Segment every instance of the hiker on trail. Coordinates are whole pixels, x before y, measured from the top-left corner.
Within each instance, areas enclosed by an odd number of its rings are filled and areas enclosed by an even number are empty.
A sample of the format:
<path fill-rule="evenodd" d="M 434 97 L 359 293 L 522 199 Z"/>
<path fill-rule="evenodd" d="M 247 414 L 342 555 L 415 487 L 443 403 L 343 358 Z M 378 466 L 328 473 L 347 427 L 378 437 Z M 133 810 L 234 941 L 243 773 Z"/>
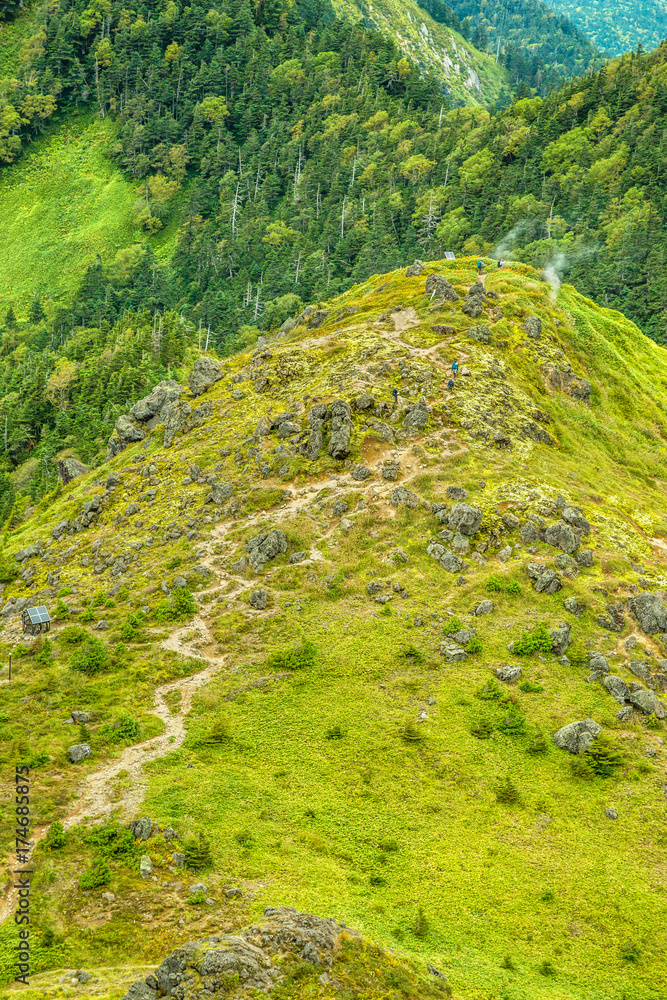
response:
<path fill-rule="evenodd" d="M 498 262 L 497 266 L 500 268 L 504 267 L 505 261 L 505 260 L 501 258 Z"/>
<path fill-rule="evenodd" d="M 455 378 L 458 373 L 459 367 L 458 361 L 456 359 L 452 364 L 452 372 Z"/>
<path fill-rule="evenodd" d="M 478 276 L 481 276 L 482 272 L 484 266 L 482 261 L 480 259 L 477 263 L 477 270 Z"/>
<path fill-rule="evenodd" d="M 451 379 L 448 381 L 448 389 L 451 391 L 453 391 L 455 382 Z"/>
<path fill-rule="evenodd" d="M 397 405 L 398 401 L 398 391 L 395 387 L 391 390 L 394 400 L 394 401 Z"/>

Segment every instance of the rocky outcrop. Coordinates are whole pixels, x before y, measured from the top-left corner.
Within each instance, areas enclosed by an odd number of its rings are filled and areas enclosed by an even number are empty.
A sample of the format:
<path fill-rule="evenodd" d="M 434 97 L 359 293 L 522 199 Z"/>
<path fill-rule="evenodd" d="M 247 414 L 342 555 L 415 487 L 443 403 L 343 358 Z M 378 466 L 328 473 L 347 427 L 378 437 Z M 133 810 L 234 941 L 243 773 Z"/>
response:
<path fill-rule="evenodd" d="M 207 356 L 203 356 L 196 359 L 193 369 L 188 379 L 188 386 L 193 396 L 197 397 L 201 395 L 209 389 L 214 384 L 222 378 L 224 373 L 222 366 L 211 358 Z"/>
<path fill-rule="evenodd" d="M 426 279 L 425 292 L 432 299 L 436 298 L 441 303 L 448 301 L 455 302 L 459 300 L 459 297 L 452 285 L 443 275 L 432 274 Z"/>
<path fill-rule="evenodd" d="M 650 635 L 667 632 L 667 609 L 658 596 L 650 592 L 645 592 L 630 598 L 627 603 L 628 608 L 639 623 L 644 633 Z"/>
<path fill-rule="evenodd" d="M 541 370 L 548 388 L 554 391 L 562 391 L 578 402 L 590 403 L 591 383 L 582 377 L 574 373 L 570 363 L 559 366 L 548 364 L 543 366 Z"/>
<path fill-rule="evenodd" d="M 588 719 L 571 723 L 563 727 L 554 734 L 554 741 L 559 748 L 577 754 L 588 749 L 596 738 L 602 731 L 602 727 L 592 719 Z"/>
<path fill-rule="evenodd" d="M 256 571 L 260 571 L 268 561 L 272 560 L 278 555 L 286 552 L 288 547 L 285 533 L 279 529 L 272 529 L 268 532 L 262 533 L 249 540 L 246 544 L 246 550 L 248 554 L 248 562 Z"/>
<path fill-rule="evenodd" d="M 324 967 L 331 966 L 342 934 L 357 938 L 359 934 L 331 919 L 324 919 L 286 906 L 277 908 L 267 907 L 260 922 L 234 935 L 211 935 L 202 940 L 187 942 L 168 956 L 152 974 L 134 983 L 125 994 L 123 1000 L 159 1000 L 164 997 L 186 997 L 190 1000 L 228 996 L 229 983 L 236 983 L 245 990 L 255 990 L 268 993 L 284 977 L 283 964 L 286 958 Z"/>
<path fill-rule="evenodd" d="M 69 457 L 58 461 L 58 473 L 63 485 L 66 485 L 74 479 L 87 474 L 90 470 L 88 466 L 73 457 Z"/>
<path fill-rule="evenodd" d="M 351 409 L 348 403 L 339 399 L 333 401 L 331 405 L 331 434 L 327 453 L 336 460 L 343 460 L 349 455 L 352 429 Z"/>

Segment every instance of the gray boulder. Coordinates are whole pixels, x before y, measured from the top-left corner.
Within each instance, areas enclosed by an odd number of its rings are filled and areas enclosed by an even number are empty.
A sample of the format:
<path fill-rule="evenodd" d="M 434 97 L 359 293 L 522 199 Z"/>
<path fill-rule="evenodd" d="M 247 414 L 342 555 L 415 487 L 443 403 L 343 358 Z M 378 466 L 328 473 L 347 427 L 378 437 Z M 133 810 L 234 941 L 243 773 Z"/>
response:
<path fill-rule="evenodd" d="M 516 530 L 519 526 L 520 522 L 518 518 L 514 515 L 508 512 L 508 513 L 503 514 L 502 519 L 503 524 L 507 529 L 508 531 L 512 531 Z"/>
<path fill-rule="evenodd" d="M 618 676 L 609 674 L 603 678 L 603 684 L 608 692 L 620 705 L 624 705 L 630 699 L 630 693 L 628 688 L 624 681 Z"/>
<path fill-rule="evenodd" d="M 571 723 L 563 727 L 554 734 L 554 741 L 559 748 L 577 754 L 589 748 L 595 739 L 602 731 L 602 727 L 591 718 Z"/>
<path fill-rule="evenodd" d="M 575 528 L 580 529 L 583 535 L 590 535 L 591 525 L 580 510 L 566 505 L 561 512 L 561 518 Z"/>
<path fill-rule="evenodd" d="M 58 473 L 63 484 L 66 485 L 74 479 L 87 474 L 90 470 L 90 468 L 74 457 L 69 457 L 58 461 Z"/>
<path fill-rule="evenodd" d="M 589 568 L 594 565 L 593 554 L 591 550 L 582 550 L 575 553 L 574 557 L 579 567 L 585 568 Z"/>
<path fill-rule="evenodd" d="M 221 365 L 208 356 L 203 356 L 196 359 L 193 369 L 188 379 L 188 386 L 193 396 L 201 396 L 205 391 L 222 378 L 224 373 Z"/>
<path fill-rule="evenodd" d="M 607 615 L 598 617 L 596 620 L 601 627 L 610 631 L 618 632 L 622 632 L 625 626 L 625 618 L 622 612 L 622 604 L 616 606 L 610 603 L 606 607 Z"/>
<path fill-rule="evenodd" d="M 59 540 L 66 533 L 70 526 L 70 520 L 65 519 L 54 526 L 51 533 L 53 538 L 56 540 Z"/>
<path fill-rule="evenodd" d="M 136 840 L 146 840 L 150 838 L 156 825 L 149 817 L 144 817 L 140 819 L 131 821 L 128 825 L 128 827 Z"/>
<path fill-rule="evenodd" d="M 590 655 L 589 664 L 590 669 L 599 675 L 607 674 L 610 668 L 607 660 L 600 652 L 594 652 Z"/>
<path fill-rule="evenodd" d="M 502 665 L 497 667 L 495 672 L 498 679 L 509 684 L 513 683 L 522 676 L 522 667 L 511 665 Z"/>
<path fill-rule="evenodd" d="M 605 810 L 606 817 L 612 820 L 618 820 L 618 815 L 617 810 L 613 807 L 607 807 Z"/>
<path fill-rule="evenodd" d="M 87 711 L 73 710 L 71 713 L 71 718 L 74 723 L 79 724 L 86 724 L 90 722 L 92 717 L 91 713 Z"/>
<path fill-rule="evenodd" d="M 349 455 L 352 425 L 350 405 L 341 399 L 331 402 L 331 434 L 327 453 L 336 460 L 343 460 Z"/>
<path fill-rule="evenodd" d="M 432 274 L 427 277 L 425 288 L 425 293 L 432 298 L 437 297 L 442 300 L 456 302 L 459 297 L 452 285 L 443 275 Z"/>
<path fill-rule="evenodd" d="M 545 569 L 545 571 L 535 579 L 533 584 L 534 590 L 538 593 L 544 593 L 551 594 L 555 593 L 562 588 L 562 582 L 554 570 L 550 569 Z"/>
<path fill-rule="evenodd" d="M 659 702 L 652 691 L 642 690 L 630 691 L 627 699 L 633 706 L 646 715 L 655 714 L 656 718 L 661 719 L 665 718 L 665 709 L 661 702 Z"/>
<path fill-rule="evenodd" d="M 184 429 L 190 416 L 192 411 L 189 403 L 183 401 L 175 400 L 164 405 L 160 413 L 160 419 L 164 427 L 164 447 L 170 447 L 176 435 Z"/>
<path fill-rule="evenodd" d="M 136 442 L 141 440 L 145 437 L 145 433 L 143 429 L 135 426 L 127 415 L 122 415 L 116 420 L 115 430 L 116 434 L 124 447 L 131 442 Z"/>
<path fill-rule="evenodd" d="M 362 464 L 355 465 L 350 474 L 352 479 L 356 481 L 363 482 L 371 476 L 371 471 L 367 467 Z"/>
<path fill-rule="evenodd" d="M 476 637 L 476 629 L 469 629 L 463 628 L 447 636 L 448 639 L 460 645 L 464 646 L 468 644 L 472 639 Z"/>
<path fill-rule="evenodd" d="M 469 495 L 467 490 L 463 487 L 453 485 L 449 485 L 446 490 L 448 496 L 456 502 L 462 502 L 467 500 Z"/>
<path fill-rule="evenodd" d="M 206 501 L 214 504 L 220 506 L 233 496 L 235 489 L 230 483 L 220 482 L 222 483 L 216 483 L 212 486 L 211 491 Z"/>
<path fill-rule="evenodd" d="M 358 397 L 355 401 L 355 408 L 360 411 L 368 410 L 374 408 L 375 404 L 375 399 L 372 395 L 365 393 Z"/>
<path fill-rule="evenodd" d="M 344 501 L 340 499 L 334 502 L 332 506 L 332 512 L 334 516 L 341 516 L 349 511 L 349 505 Z"/>
<path fill-rule="evenodd" d="M 584 606 L 574 597 L 571 597 L 566 599 L 563 603 L 564 609 L 578 618 L 585 610 Z"/>
<path fill-rule="evenodd" d="M 252 590 L 249 599 L 249 606 L 257 610 L 263 610 L 267 607 L 269 596 L 268 592 L 262 589 Z"/>
<path fill-rule="evenodd" d="M 427 548 L 427 554 L 438 561 L 442 568 L 452 573 L 458 573 L 462 568 L 462 563 L 452 551 L 437 543 L 431 543 Z"/>
<path fill-rule="evenodd" d="M 459 531 L 462 535 L 471 536 L 475 534 L 479 531 L 482 521 L 483 514 L 480 509 L 463 502 L 454 503 L 447 520 L 448 526 L 452 531 Z"/>
<path fill-rule="evenodd" d="M 633 710 L 631 705 L 624 705 L 616 714 L 617 719 L 622 722 L 628 722 L 632 721 L 633 715 Z"/>
<path fill-rule="evenodd" d="M 404 505 L 410 508 L 415 508 L 419 506 L 420 501 L 418 496 L 414 493 L 401 486 L 397 486 L 391 493 L 391 502 L 393 506 L 397 506 Z"/>
<path fill-rule="evenodd" d="M 644 633 L 650 635 L 667 632 L 667 609 L 658 596 L 647 591 L 630 598 L 627 603 L 628 608 L 638 621 Z"/>
<path fill-rule="evenodd" d="M 419 403 L 409 409 L 402 423 L 403 430 L 416 432 L 424 429 L 428 421 L 428 411 L 424 403 Z"/>
<path fill-rule="evenodd" d="M 407 267 L 404 273 L 406 277 L 410 277 L 417 276 L 421 275 L 426 268 L 422 260 L 416 259 L 413 264 Z"/>
<path fill-rule="evenodd" d="M 138 981 L 131 985 L 124 996 L 123 1000 L 158 1000 L 159 995 L 157 990 L 142 981 Z"/>
<path fill-rule="evenodd" d="M 649 687 L 653 688 L 655 685 L 650 671 L 645 662 L 632 658 L 629 664 L 629 668 L 631 672 L 645 682 Z"/>
<path fill-rule="evenodd" d="M 134 404 L 129 413 L 131 419 L 141 422 L 147 422 L 159 414 L 165 404 L 177 400 L 183 390 L 179 383 L 171 380 L 160 382 L 148 395 Z"/>
<path fill-rule="evenodd" d="M 505 563 L 511 558 L 512 554 L 512 549 L 510 545 L 507 545 L 500 549 L 497 554 L 498 561 Z"/>
<path fill-rule="evenodd" d="M 494 606 L 492 601 L 488 599 L 484 599 L 475 609 L 474 614 L 478 616 L 492 613 L 494 609 Z"/>
<path fill-rule="evenodd" d="M 71 746 L 68 750 L 68 754 L 70 762 L 77 763 L 85 759 L 91 755 L 92 751 L 90 745 L 86 743 Z"/>
<path fill-rule="evenodd" d="M 484 325 L 480 325 L 471 328 L 467 331 L 467 335 L 474 340 L 485 344 L 489 344 L 490 334 L 489 326 Z"/>
<path fill-rule="evenodd" d="M 465 650 L 461 646 L 454 642 L 446 640 L 440 644 L 440 651 L 445 658 L 446 662 L 452 663 L 462 661 L 466 659 L 468 655 Z"/>
<path fill-rule="evenodd" d="M 523 324 L 524 333 L 530 338 L 536 340 L 540 339 L 542 331 L 542 322 L 540 318 L 532 316 L 526 318 Z"/>
<path fill-rule="evenodd" d="M 255 570 L 261 570 L 266 563 L 278 555 L 286 552 L 288 547 L 285 533 L 279 529 L 272 529 L 268 532 L 261 533 L 246 542 L 246 550 L 248 554 L 248 561 Z"/>
<path fill-rule="evenodd" d="M 139 871 L 141 878 L 148 879 L 153 875 L 153 863 L 149 855 L 145 855 L 141 857 Z"/>
<path fill-rule="evenodd" d="M 579 546 L 579 540 L 572 527 L 561 521 L 547 527 L 544 534 L 544 541 L 548 544 L 561 550 L 569 554 L 573 553 Z"/>
<path fill-rule="evenodd" d="M 551 631 L 552 649 L 553 653 L 557 656 L 561 656 L 565 654 L 570 645 L 571 637 L 571 630 L 569 624 L 565 623 L 561 623 L 559 627 Z"/>

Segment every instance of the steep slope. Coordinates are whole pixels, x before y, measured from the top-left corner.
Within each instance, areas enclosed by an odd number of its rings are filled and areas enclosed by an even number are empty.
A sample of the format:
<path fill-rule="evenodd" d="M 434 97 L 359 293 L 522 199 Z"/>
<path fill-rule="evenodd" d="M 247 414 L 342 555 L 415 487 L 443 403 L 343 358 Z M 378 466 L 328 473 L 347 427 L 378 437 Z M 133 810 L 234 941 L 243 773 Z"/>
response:
<path fill-rule="evenodd" d="M 634 50 L 641 45 L 646 52 L 656 47 L 667 37 L 667 6 L 663 0 L 619 0 L 605 4 L 591 0 L 551 0 L 550 6 L 571 18 L 587 35 L 601 51 L 614 55 Z"/>
<path fill-rule="evenodd" d="M 476 282 L 474 257 L 381 275 L 286 322 L 281 334 L 221 364 L 203 353 L 185 387 L 166 382 L 118 422 L 108 461 L 45 499 L 5 541 L 3 656 L 14 647 L 14 678 L 0 686 L 4 761 L 31 761 L 35 855 L 35 996 L 56 996 L 63 968 L 91 968 L 101 982 L 88 988 L 117 999 L 141 975 L 156 997 L 151 971 L 176 946 L 238 931 L 241 943 L 210 942 L 182 955 L 198 991 L 203 973 L 201 947 L 231 948 L 236 971 L 268 904 L 335 918 L 381 945 L 370 971 L 344 949 L 330 970 L 323 952 L 289 952 L 281 997 L 327 996 L 336 987 L 367 997 L 428 996 L 425 982 L 461 997 L 656 999 L 665 989 L 663 962 L 665 774 L 666 543 L 665 352 L 620 314 L 600 308 L 566 285 L 556 294 L 540 273 L 520 263 Z M 22 601 L 47 603 L 58 619 L 48 642 L 21 637 L 18 615 Z M 591 734 L 575 754 L 562 749 L 561 727 L 586 720 Z M 3 925 L 2 968 L 10 972 L 14 928 Z M 9 853 L 14 818 L 9 806 L 2 811 L 0 834 Z M 72 765 L 67 748 L 81 743 L 92 751 Z M 104 819 L 139 820 L 131 832 Z M 272 931 L 267 930 L 266 970 L 272 965 Z M 447 384 L 456 358 L 462 367 L 451 390 Z M 77 711 L 82 730 L 62 726 Z"/>
<path fill-rule="evenodd" d="M 424 8 L 414 0 L 377 0 L 371 4 L 349 0 L 333 0 L 334 9 L 341 15 L 360 18 L 386 36 L 394 39 L 400 50 L 424 70 L 432 73 L 442 82 L 454 105 L 483 104 L 495 104 L 503 88 L 508 88 L 509 81 L 505 70 L 490 55 L 475 48 L 456 31 L 432 18 Z"/>

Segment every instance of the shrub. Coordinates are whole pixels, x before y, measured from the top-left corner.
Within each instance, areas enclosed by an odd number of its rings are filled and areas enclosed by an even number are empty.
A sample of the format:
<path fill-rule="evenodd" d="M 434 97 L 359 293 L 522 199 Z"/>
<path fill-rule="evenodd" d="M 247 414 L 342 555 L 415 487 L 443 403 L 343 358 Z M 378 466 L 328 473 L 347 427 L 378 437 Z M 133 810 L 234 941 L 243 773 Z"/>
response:
<path fill-rule="evenodd" d="M 488 701 L 496 701 L 506 703 L 510 700 L 507 692 L 503 690 L 497 680 L 492 676 L 485 683 L 476 693 L 476 697 L 481 700 Z"/>
<path fill-rule="evenodd" d="M 506 588 L 506 593 L 511 596 L 520 596 L 522 593 L 522 589 L 520 585 L 517 581 L 511 581 Z"/>
<path fill-rule="evenodd" d="M 141 734 L 141 728 L 139 723 L 133 716 L 128 713 L 124 713 L 110 724 L 108 723 L 103 727 L 101 731 L 109 742 L 119 743 L 122 742 L 133 743 L 137 741 Z"/>
<path fill-rule="evenodd" d="M 343 739 L 346 735 L 339 723 L 328 728 L 326 735 L 326 739 L 335 740 Z"/>
<path fill-rule="evenodd" d="M 541 901 L 548 902 L 553 901 L 554 897 L 554 893 L 552 889 L 548 889 L 543 892 L 541 897 Z"/>
<path fill-rule="evenodd" d="M 56 619 L 61 620 L 67 619 L 70 615 L 70 611 L 68 607 L 63 600 L 59 598 L 56 603 L 55 610 L 55 615 Z"/>
<path fill-rule="evenodd" d="M 85 842 L 97 849 L 97 853 L 103 858 L 110 858 L 127 861 L 133 859 L 137 856 L 139 849 L 131 831 L 115 820 L 111 820 L 105 824 L 94 827 L 84 835 Z"/>
<path fill-rule="evenodd" d="M 539 972 L 544 976 L 552 977 L 557 975 L 556 970 L 552 962 L 548 960 L 544 960 L 541 964 L 539 968 Z"/>
<path fill-rule="evenodd" d="M 409 743 L 415 743 L 420 742 L 424 739 L 424 735 L 422 731 L 414 722 L 410 720 L 400 727 L 399 732 L 400 738 Z"/>
<path fill-rule="evenodd" d="M 11 583 L 19 577 L 19 570 L 15 561 L 9 557 L 0 557 L 0 582 L 5 583 Z"/>
<path fill-rule="evenodd" d="M 211 727 L 206 737 L 206 742 L 210 745 L 214 745 L 224 743 L 231 740 L 231 729 L 228 718 L 223 713 L 218 713 L 213 720 Z"/>
<path fill-rule="evenodd" d="M 552 647 L 552 639 L 545 625 L 541 622 L 531 630 L 523 634 L 519 639 L 514 641 L 514 654 L 520 656 L 529 655 L 535 652 L 551 653 Z"/>
<path fill-rule="evenodd" d="M 403 658 L 417 664 L 423 663 L 424 657 L 421 651 L 413 645 L 408 645 L 398 654 Z"/>
<path fill-rule="evenodd" d="M 93 862 L 92 867 L 83 873 L 80 878 L 79 883 L 82 890 L 89 890 L 110 884 L 112 877 L 112 872 L 107 861 L 102 857 Z"/>
<path fill-rule="evenodd" d="M 192 871 L 197 872 L 205 869 L 209 867 L 213 864 L 213 859 L 210 847 L 206 839 L 201 834 L 197 837 L 190 835 L 185 838 L 183 845 L 183 852 L 185 856 L 185 864 Z"/>
<path fill-rule="evenodd" d="M 59 638 L 64 642 L 71 645 L 75 645 L 84 641 L 88 636 L 88 632 L 79 625 L 72 624 L 65 627 L 60 633 Z"/>
<path fill-rule="evenodd" d="M 162 602 L 157 608 L 155 612 L 155 619 L 159 622 L 182 622 L 190 620 L 194 615 L 196 611 L 196 605 L 193 597 L 189 590 L 185 587 L 177 587 L 174 590 L 169 601 Z"/>
<path fill-rule="evenodd" d="M 103 641 L 96 637 L 89 637 L 82 648 L 76 649 L 71 658 L 70 664 L 72 668 L 87 675 L 93 675 L 105 671 L 109 668 L 109 653 Z"/>
<path fill-rule="evenodd" d="M 267 660 L 267 665 L 270 669 L 279 670 L 295 670 L 313 666 L 316 660 L 316 647 L 309 639 L 303 639 L 300 644 L 290 649 L 284 649 L 270 654 Z"/>
<path fill-rule="evenodd" d="M 255 844 L 255 838 L 251 831 L 247 829 L 237 832 L 234 836 L 235 841 L 244 848 L 249 849 Z"/>
<path fill-rule="evenodd" d="M 661 730 L 663 726 L 662 722 L 658 719 L 654 713 L 652 713 L 646 718 L 645 724 L 648 729 L 655 730 Z"/>
<path fill-rule="evenodd" d="M 471 734 L 478 739 L 489 739 L 493 733 L 495 726 L 491 719 L 487 716 L 480 716 L 471 729 Z"/>
<path fill-rule="evenodd" d="M 520 686 L 520 691 L 527 693 L 544 693 L 544 688 L 542 685 L 533 683 L 529 680 L 525 680 Z"/>
<path fill-rule="evenodd" d="M 133 641 L 142 638 L 142 627 L 144 616 L 140 613 L 134 613 L 128 615 L 121 628 L 120 636 L 123 641 Z"/>
<path fill-rule="evenodd" d="M 639 947 L 636 943 L 632 942 L 626 944 L 621 948 L 620 957 L 625 961 L 636 963 L 638 962 L 641 956 L 641 951 Z"/>
<path fill-rule="evenodd" d="M 573 776 L 585 780 L 591 780 L 595 777 L 595 773 L 590 764 L 583 755 L 575 755 L 570 758 L 570 766 Z"/>
<path fill-rule="evenodd" d="M 510 736 L 522 736 L 525 734 L 526 724 L 525 718 L 519 708 L 515 706 L 510 706 L 505 716 L 497 728 L 502 732 Z"/>
<path fill-rule="evenodd" d="M 64 586 L 59 589 L 57 593 L 57 597 L 60 598 L 67 596 L 73 593 L 72 587 Z"/>
<path fill-rule="evenodd" d="M 475 635 L 466 645 L 466 651 L 470 654 L 477 654 L 481 652 L 483 648 L 483 645 L 480 639 Z"/>
<path fill-rule="evenodd" d="M 486 585 L 486 590 L 489 592 L 493 592 L 497 593 L 502 592 L 503 588 L 503 582 L 499 578 L 492 574 L 488 579 Z"/>
<path fill-rule="evenodd" d="M 79 622 L 86 623 L 90 623 L 96 620 L 96 616 L 92 608 L 92 603 L 89 603 L 88 607 L 82 612 L 78 616 Z"/>
<path fill-rule="evenodd" d="M 589 766 L 594 774 L 601 777 L 610 777 L 624 762 L 624 758 L 610 737 L 606 733 L 601 733 L 581 756 Z"/>
<path fill-rule="evenodd" d="M 511 971 L 516 971 L 516 966 L 511 956 L 509 955 L 505 955 L 501 963 L 501 968 Z"/>
<path fill-rule="evenodd" d="M 526 750 L 533 755 L 539 755 L 548 752 L 548 743 L 543 731 L 537 729 L 529 741 Z"/>
<path fill-rule="evenodd" d="M 509 775 L 496 787 L 496 798 L 498 802 L 502 804 L 513 805 L 517 804 L 521 801 L 521 797 L 519 791 L 512 781 Z"/>
<path fill-rule="evenodd" d="M 54 821 L 48 829 L 45 839 L 45 846 L 50 850 L 58 850 L 63 848 L 66 844 L 67 836 L 63 824 L 59 821 Z"/>
<path fill-rule="evenodd" d="M 51 664 L 53 655 L 53 645 L 49 639 L 45 639 L 39 651 L 35 657 L 35 664 L 43 667 L 47 667 Z"/>
<path fill-rule="evenodd" d="M 429 931 L 429 922 L 424 913 L 422 908 L 419 907 L 412 929 L 415 936 L 420 939 L 425 939 Z"/>
<path fill-rule="evenodd" d="M 458 631 L 463 627 L 462 623 L 458 617 L 454 616 L 449 619 L 443 626 L 443 634 L 448 635 L 452 634 Z"/>
<path fill-rule="evenodd" d="M 194 906 L 204 904 L 206 901 L 206 894 L 202 890 L 198 890 L 198 891 L 190 895 L 187 901 L 188 905 Z"/>

